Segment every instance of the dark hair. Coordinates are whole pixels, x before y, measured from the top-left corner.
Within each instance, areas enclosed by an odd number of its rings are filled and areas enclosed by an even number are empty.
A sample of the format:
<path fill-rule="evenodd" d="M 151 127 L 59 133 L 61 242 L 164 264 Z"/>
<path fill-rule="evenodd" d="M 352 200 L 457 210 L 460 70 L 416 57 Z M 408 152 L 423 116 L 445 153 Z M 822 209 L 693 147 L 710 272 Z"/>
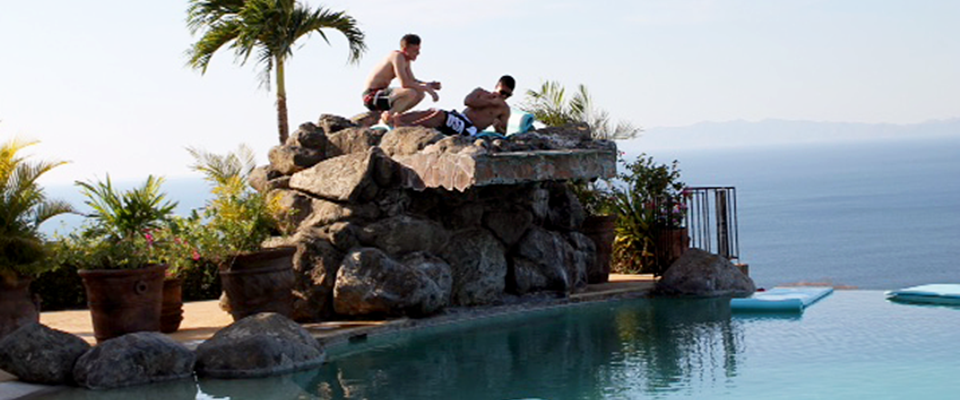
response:
<path fill-rule="evenodd" d="M 515 84 L 516 84 L 515 80 L 512 76 L 508 75 L 503 75 L 499 80 L 500 83 L 505 86 L 509 88 L 511 91 L 515 89 Z"/>
<path fill-rule="evenodd" d="M 402 47 L 409 45 L 421 45 L 421 40 L 419 36 L 415 34 L 406 34 L 401 38 L 400 45 Z"/>

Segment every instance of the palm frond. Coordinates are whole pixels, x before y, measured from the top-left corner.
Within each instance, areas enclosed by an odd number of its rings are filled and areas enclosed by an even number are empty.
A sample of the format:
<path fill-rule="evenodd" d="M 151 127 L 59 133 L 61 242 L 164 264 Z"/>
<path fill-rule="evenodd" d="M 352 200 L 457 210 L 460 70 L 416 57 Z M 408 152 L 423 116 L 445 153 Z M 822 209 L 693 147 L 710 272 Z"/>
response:
<path fill-rule="evenodd" d="M 191 169 L 203 173 L 207 181 L 217 186 L 229 186 L 232 179 L 236 179 L 241 181 L 243 185 L 247 183 L 251 172 L 256 166 L 255 154 L 251 148 L 242 143 L 235 152 L 229 152 L 223 155 L 211 153 L 204 150 L 188 147 L 187 150 L 195 160 L 194 164 L 190 165 Z"/>

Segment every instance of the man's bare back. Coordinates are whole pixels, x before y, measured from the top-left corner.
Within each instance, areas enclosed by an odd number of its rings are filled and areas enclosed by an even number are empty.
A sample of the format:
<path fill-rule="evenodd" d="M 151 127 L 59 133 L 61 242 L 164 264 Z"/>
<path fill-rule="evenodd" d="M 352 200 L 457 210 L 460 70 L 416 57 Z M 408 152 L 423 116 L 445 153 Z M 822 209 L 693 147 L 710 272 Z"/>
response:
<path fill-rule="evenodd" d="M 478 87 L 465 98 L 466 109 L 464 111 L 464 115 L 476 126 L 478 130 L 483 130 L 492 125 L 497 132 L 502 134 L 506 134 L 506 125 L 510 115 L 510 109 L 502 96 L 497 93 L 487 91 Z"/>

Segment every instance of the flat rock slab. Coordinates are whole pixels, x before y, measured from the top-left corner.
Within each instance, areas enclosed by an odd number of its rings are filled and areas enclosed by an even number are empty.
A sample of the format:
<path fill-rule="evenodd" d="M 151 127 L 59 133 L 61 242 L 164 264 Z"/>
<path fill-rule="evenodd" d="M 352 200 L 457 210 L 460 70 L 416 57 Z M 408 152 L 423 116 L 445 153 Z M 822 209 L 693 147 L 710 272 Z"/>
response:
<path fill-rule="evenodd" d="M 463 191 L 472 186 L 480 186 L 525 183 L 529 182 L 604 178 L 613 178 L 616 173 L 616 151 L 593 149 L 569 149 L 495 153 L 475 152 L 422 152 L 409 155 L 394 156 L 394 159 L 404 166 L 403 181 L 405 187 L 414 189 L 433 188 L 442 188 Z"/>

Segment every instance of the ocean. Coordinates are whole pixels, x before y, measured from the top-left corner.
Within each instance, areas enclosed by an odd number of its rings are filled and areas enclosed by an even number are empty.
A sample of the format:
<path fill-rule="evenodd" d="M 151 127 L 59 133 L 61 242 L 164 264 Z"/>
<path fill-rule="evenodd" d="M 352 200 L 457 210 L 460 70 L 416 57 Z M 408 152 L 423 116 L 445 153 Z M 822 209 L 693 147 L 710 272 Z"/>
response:
<path fill-rule="evenodd" d="M 927 283 L 960 283 L 960 136 L 933 139 L 906 139 L 836 144 L 819 144 L 714 150 L 648 152 L 659 164 L 679 159 L 682 180 L 690 186 L 735 186 L 737 191 L 741 262 L 749 264 L 751 277 L 759 287 L 803 283 L 822 283 L 866 289 L 891 289 Z"/>
<path fill-rule="evenodd" d="M 675 150 L 655 150 L 647 152 L 660 164 L 679 159 L 682 180 L 691 186 L 735 186 L 737 191 L 740 261 L 749 264 L 751 276 L 759 287 L 801 283 L 821 283 L 865 289 L 891 289 L 927 283 L 960 283 L 960 137 L 933 139 L 908 139 L 838 144 L 815 144 L 727 149 Z M 163 185 L 169 199 L 179 201 L 177 213 L 184 214 L 203 205 L 210 195 L 206 183 L 199 179 L 170 179 Z M 82 198 L 74 186 L 65 185 L 47 187 L 49 196 L 67 200 L 82 208 Z M 41 229 L 46 233 L 67 231 L 80 223 L 81 217 L 71 216 L 48 222 Z M 135 183 L 117 183 L 123 188 Z"/>

